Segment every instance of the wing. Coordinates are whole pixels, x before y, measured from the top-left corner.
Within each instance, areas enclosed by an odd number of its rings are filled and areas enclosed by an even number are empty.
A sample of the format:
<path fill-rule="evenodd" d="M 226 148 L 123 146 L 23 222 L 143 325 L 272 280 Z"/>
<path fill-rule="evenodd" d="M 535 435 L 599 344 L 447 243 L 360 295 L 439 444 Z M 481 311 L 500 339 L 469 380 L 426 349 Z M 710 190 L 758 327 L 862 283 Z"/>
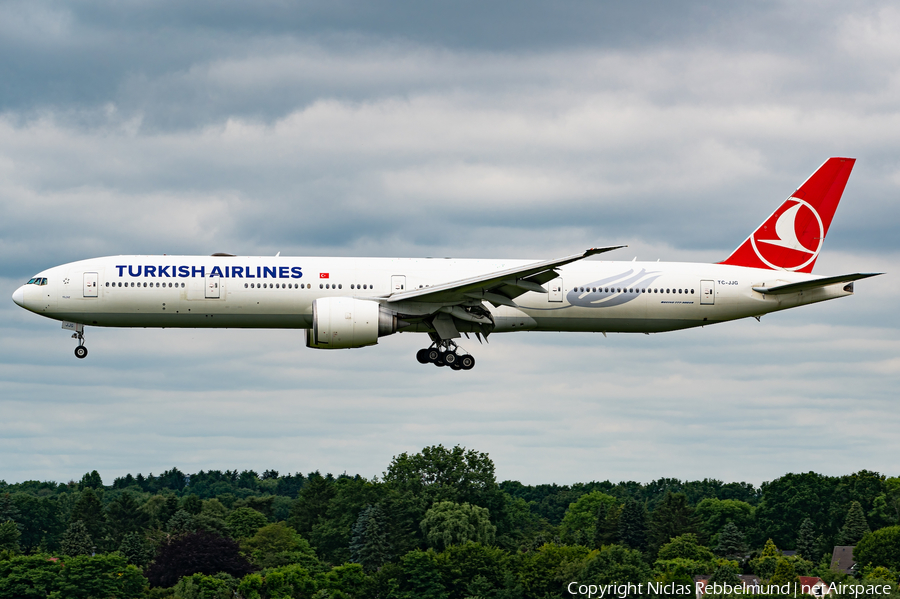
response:
<path fill-rule="evenodd" d="M 473 300 L 487 301 L 497 306 L 502 305 L 517 307 L 513 299 L 527 292 L 548 293 L 541 285 L 559 276 L 555 269 L 578 260 L 624 247 L 624 245 L 589 249 L 582 253 L 558 259 L 527 264 L 520 267 L 487 273 L 477 276 L 419 289 L 415 289 L 392 294 L 385 299 L 389 303 L 412 300 L 419 302 L 449 304 Z"/>
<path fill-rule="evenodd" d="M 847 283 L 871 277 L 878 276 L 884 273 L 855 273 L 851 274 L 820 278 L 802 282 L 779 285 L 771 287 L 753 287 L 754 291 L 765 294 L 775 295 L 795 293 L 836 284 Z"/>

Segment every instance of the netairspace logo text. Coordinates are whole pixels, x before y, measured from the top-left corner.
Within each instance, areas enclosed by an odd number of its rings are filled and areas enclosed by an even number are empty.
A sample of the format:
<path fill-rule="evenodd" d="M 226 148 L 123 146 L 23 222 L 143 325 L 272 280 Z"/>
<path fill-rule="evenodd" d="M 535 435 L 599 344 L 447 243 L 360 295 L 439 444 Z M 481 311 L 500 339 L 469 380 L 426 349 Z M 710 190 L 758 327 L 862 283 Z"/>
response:
<path fill-rule="evenodd" d="M 798 597 L 811 594 L 812 588 L 807 585 L 800 585 L 793 583 L 782 585 L 757 585 L 717 583 L 707 584 L 703 581 L 696 583 L 696 588 L 684 584 L 668 583 L 630 583 L 599 585 L 589 584 L 581 584 L 576 581 L 569 584 L 566 589 L 572 596 L 581 596 L 591 599 L 625 599 L 631 595 L 657 594 L 676 595 L 692 595 L 701 596 L 705 594 L 721 595 L 726 594 L 742 595 L 777 594 Z M 892 591 L 891 585 L 872 585 L 832 583 L 822 588 L 823 593 L 847 595 L 854 597 L 862 595 L 889 595 Z"/>

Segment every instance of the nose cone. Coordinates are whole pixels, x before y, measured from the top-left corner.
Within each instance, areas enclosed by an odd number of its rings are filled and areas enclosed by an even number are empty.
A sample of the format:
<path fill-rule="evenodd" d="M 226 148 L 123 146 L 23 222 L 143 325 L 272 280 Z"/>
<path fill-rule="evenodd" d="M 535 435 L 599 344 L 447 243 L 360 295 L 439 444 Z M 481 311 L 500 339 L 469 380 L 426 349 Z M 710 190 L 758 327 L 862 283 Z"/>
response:
<path fill-rule="evenodd" d="M 24 307 L 24 286 L 21 286 L 13 293 L 12 298 L 15 303 L 21 307 Z"/>

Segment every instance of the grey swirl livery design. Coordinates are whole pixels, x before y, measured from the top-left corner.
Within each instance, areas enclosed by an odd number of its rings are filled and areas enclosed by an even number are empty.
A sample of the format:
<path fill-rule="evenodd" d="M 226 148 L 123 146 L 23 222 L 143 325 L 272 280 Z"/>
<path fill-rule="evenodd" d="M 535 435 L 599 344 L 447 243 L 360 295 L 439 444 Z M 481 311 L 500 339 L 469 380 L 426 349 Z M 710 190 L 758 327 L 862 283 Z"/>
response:
<path fill-rule="evenodd" d="M 651 285 L 661 274 L 657 271 L 649 271 L 642 269 L 635 274 L 635 269 L 592 282 L 587 285 L 576 287 L 567 293 L 566 298 L 570 305 L 591 308 L 605 308 L 625 304 L 637 298 L 641 289 Z"/>

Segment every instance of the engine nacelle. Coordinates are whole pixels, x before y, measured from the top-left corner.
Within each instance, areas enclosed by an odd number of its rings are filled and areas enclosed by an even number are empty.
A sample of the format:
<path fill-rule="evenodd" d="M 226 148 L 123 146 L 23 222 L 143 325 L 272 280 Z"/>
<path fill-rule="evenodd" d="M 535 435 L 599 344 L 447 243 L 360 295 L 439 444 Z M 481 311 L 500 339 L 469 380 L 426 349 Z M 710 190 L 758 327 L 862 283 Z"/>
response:
<path fill-rule="evenodd" d="M 307 331 L 307 347 L 321 349 L 357 348 L 377 344 L 379 337 L 392 334 L 397 331 L 397 317 L 377 302 L 346 297 L 318 298 L 313 303 L 313 327 Z"/>

